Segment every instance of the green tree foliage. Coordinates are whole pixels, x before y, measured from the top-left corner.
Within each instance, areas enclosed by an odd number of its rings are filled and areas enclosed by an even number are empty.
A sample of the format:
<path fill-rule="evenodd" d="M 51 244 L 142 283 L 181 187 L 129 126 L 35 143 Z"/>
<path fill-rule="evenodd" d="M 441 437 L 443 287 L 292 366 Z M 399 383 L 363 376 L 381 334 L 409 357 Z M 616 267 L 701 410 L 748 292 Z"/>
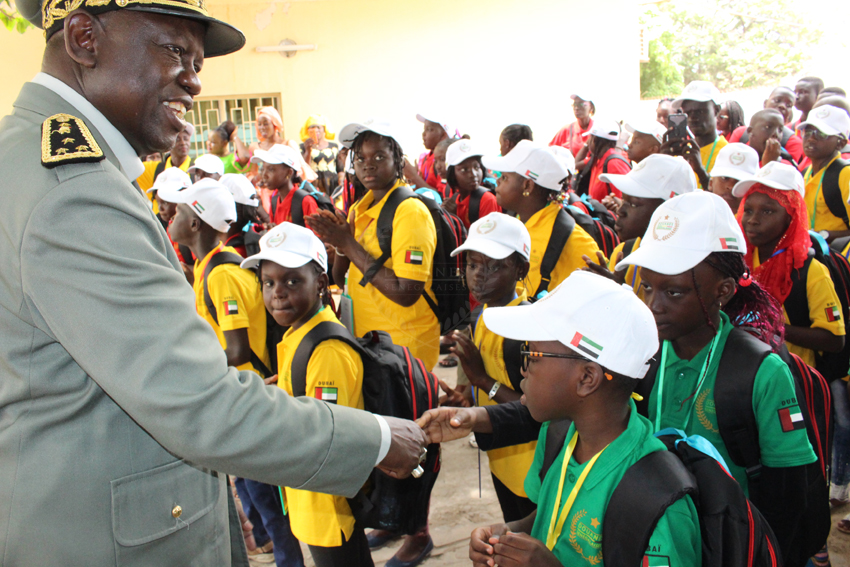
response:
<path fill-rule="evenodd" d="M 657 32 L 663 30 L 661 36 L 650 43 L 650 62 L 642 64 L 641 91 L 647 96 L 677 93 L 677 89 L 670 90 L 674 69 L 679 71 L 685 84 L 693 80 L 712 81 L 721 91 L 775 84 L 784 77 L 798 73 L 809 58 L 807 51 L 808 45 L 816 45 L 823 32 L 813 27 L 791 0 L 672 0 L 652 6 L 642 17 L 643 24 Z"/>
<path fill-rule="evenodd" d="M 19 14 L 12 3 L 12 0 L 0 0 L 0 22 L 10 31 L 16 31 L 19 33 L 23 33 L 31 24 L 21 16 Z"/>

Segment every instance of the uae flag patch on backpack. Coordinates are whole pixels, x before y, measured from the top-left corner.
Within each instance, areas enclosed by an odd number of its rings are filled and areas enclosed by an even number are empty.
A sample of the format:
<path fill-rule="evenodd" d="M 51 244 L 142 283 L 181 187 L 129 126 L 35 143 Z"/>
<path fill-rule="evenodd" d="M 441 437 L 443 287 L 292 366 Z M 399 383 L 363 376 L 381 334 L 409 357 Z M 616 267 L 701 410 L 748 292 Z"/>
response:
<path fill-rule="evenodd" d="M 779 418 L 782 430 L 785 433 L 805 428 L 805 424 L 800 407 L 796 405 L 780 409 L 778 411 Z"/>

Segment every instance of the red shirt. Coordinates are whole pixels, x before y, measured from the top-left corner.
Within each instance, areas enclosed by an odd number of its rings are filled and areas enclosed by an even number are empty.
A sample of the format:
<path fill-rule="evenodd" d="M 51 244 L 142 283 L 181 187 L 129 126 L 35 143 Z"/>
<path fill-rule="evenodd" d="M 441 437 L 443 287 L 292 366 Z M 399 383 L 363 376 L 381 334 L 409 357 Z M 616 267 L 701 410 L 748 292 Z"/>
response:
<path fill-rule="evenodd" d="M 422 154 L 419 159 L 419 163 L 418 172 L 428 185 L 438 191 L 444 201 L 450 196 L 450 192 L 447 186 L 437 174 L 434 165 L 435 158 L 433 150 Z"/>
<path fill-rule="evenodd" d="M 612 193 L 618 197 L 622 197 L 622 193 L 613 185 L 599 180 L 599 175 L 603 173 L 616 174 L 626 174 L 631 171 L 631 167 L 628 163 L 628 158 L 624 152 L 617 148 L 610 148 L 605 154 L 595 161 L 591 173 L 588 191 L 590 198 L 601 201 L 605 196 Z M 604 172 L 603 167 L 606 159 L 612 155 L 619 155 L 625 158 L 626 162 L 616 158 L 609 160 Z"/>
<path fill-rule="evenodd" d="M 589 131 L 593 124 L 593 119 L 591 118 L 586 129 L 582 129 L 577 121 L 561 129 L 550 142 L 549 146 L 561 146 L 570 150 L 574 157 L 585 144 L 586 140 L 583 134 Z"/>
<path fill-rule="evenodd" d="M 247 258 L 247 251 L 245 245 L 235 245 L 231 242 L 235 239 L 241 235 L 237 234 L 229 237 L 224 243 L 224 247 L 230 246 L 234 248 L 243 258 Z"/>
<path fill-rule="evenodd" d="M 291 205 L 295 190 L 293 187 L 282 200 L 279 200 L 279 190 L 275 190 L 272 194 L 271 199 L 272 203 L 277 202 L 274 214 L 271 219 L 274 224 L 280 224 L 284 222 L 293 222 L 291 214 Z M 306 195 L 302 201 L 302 208 L 303 218 L 306 219 L 310 215 L 318 212 L 318 206 L 314 198 Z"/>
<path fill-rule="evenodd" d="M 485 190 L 479 202 L 479 215 L 477 219 L 469 219 L 469 207 L 471 194 L 465 198 L 458 197 L 457 204 L 457 215 L 468 229 L 471 223 L 493 212 L 502 212 L 501 208 L 497 203 L 495 195 L 490 190 Z"/>

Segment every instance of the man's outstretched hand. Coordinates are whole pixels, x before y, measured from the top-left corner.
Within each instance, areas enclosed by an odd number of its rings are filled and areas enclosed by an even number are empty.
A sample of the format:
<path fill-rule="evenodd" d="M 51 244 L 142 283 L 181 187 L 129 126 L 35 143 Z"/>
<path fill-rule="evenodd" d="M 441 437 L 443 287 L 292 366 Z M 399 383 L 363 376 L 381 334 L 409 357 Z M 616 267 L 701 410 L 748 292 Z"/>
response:
<path fill-rule="evenodd" d="M 424 432 L 417 422 L 393 417 L 384 416 L 390 429 L 392 439 L 388 453 L 378 466 L 381 471 L 394 478 L 400 479 L 408 477 L 411 473 L 420 463 L 420 458 L 429 442 Z"/>
<path fill-rule="evenodd" d="M 483 407 L 466 408 L 450 407 L 442 407 L 429 410 L 415 422 L 426 432 L 430 443 L 437 443 L 446 442 L 466 437 L 472 432 L 485 433 L 492 433 L 492 426 L 489 416 Z"/>

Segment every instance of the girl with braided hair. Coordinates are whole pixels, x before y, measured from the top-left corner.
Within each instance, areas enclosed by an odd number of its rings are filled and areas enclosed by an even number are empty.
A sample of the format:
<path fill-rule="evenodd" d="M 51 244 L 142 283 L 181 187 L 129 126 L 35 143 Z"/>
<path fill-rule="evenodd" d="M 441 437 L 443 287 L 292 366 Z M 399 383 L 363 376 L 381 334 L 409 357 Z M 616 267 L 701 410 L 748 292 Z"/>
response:
<path fill-rule="evenodd" d="M 817 460 L 803 426 L 782 417 L 797 406 L 794 382 L 789 369 L 776 352 L 767 353 L 753 376 L 739 376 L 732 372 L 719 372 L 724 353 L 757 351 L 747 333 L 753 334 L 776 350 L 782 343 L 783 327 L 779 303 L 749 273 L 743 260 L 748 248 L 739 225 L 726 202 L 713 193 L 698 191 L 680 195 L 662 203 L 654 213 L 640 247 L 617 265 L 618 270 L 640 265 L 644 299 L 655 318 L 661 344 L 654 383 L 646 382 L 646 414 L 657 430 L 671 427 L 706 438 L 717 448 L 732 474 L 766 518 L 783 547 L 783 557 L 798 557 L 798 521 L 805 506 L 806 466 Z M 761 473 L 758 489 L 750 493 L 750 480 L 744 465 L 733 460 L 722 436 L 718 413 L 739 412 L 751 408 L 757 429 Z M 718 399 L 730 404 L 729 398 L 714 398 L 718 390 L 729 391 L 744 378 L 753 381 L 752 400 L 740 402 L 740 407 L 717 406 Z"/>

